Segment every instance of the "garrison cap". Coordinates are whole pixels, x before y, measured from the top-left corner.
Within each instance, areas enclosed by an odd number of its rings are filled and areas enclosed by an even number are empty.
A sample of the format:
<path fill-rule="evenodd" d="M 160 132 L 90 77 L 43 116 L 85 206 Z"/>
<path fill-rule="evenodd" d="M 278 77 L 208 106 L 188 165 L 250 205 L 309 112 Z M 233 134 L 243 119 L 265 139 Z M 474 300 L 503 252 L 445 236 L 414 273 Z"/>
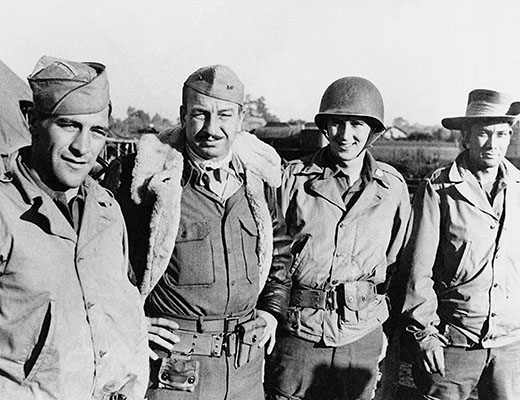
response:
<path fill-rule="evenodd" d="M 202 94 L 215 98 L 235 103 L 243 107 L 244 101 L 244 85 L 233 71 L 229 67 L 222 65 L 210 65 L 212 66 L 203 67 L 191 74 L 184 83 L 184 88 L 188 87 Z"/>
<path fill-rule="evenodd" d="M 105 109 L 110 103 L 109 86 L 104 64 L 92 62 L 74 62 L 47 56 L 43 56 L 37 63 L 28 80 L 33 93 L 34 110 L 46 115 L 61 115 L 90 114 L 99 112 Z"/>

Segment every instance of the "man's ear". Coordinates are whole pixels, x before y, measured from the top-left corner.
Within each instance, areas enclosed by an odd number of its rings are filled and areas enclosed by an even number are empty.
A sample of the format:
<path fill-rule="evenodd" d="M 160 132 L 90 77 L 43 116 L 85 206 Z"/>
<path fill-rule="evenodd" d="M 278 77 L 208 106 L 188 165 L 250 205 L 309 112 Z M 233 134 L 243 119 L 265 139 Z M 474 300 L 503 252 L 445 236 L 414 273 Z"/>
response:
<path fill-rule="evenodd" d="M 463 130 L 461 130 L 461 147 L 462 145 L 463 149 L 467 149 L 468 148 L 469 136 L 471 133 L 471 132 L 465 129 Z"/>
<path fill-rule="evenodd" d="M 240 107 L 239 110 L 239 119 L 237 127 L 237 131 L 239 132 L 242 131 L 242 127 L 245 115 L 245 110 Z"/>
<path fill-rule="evenodd" d="M 180 116 L 181 127 L 185 128 L 186 111 L 186 107 L 183 105 L 181 105 L 179 110 Z"/>
<path fill-rule="evenodd" d="M 39 118 L 39 117 L 38 113 L 33 109 L 35 108 L 32 108 L 28 110 L 27 114 L 29 129 L 31 136 L 33 136 L 37 133 L 37 129 L 38 130 L 36 126 L 38 122 Z"/>

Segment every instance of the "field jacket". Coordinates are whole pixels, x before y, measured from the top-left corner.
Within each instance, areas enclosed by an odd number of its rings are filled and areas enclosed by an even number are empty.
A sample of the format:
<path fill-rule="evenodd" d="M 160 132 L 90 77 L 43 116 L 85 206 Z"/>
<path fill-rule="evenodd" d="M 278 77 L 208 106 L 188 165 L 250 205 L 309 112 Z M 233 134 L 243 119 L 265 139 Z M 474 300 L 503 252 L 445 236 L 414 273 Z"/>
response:
<path fill-rule="evenodd" d="M 0 398 L 5 399 L 46 399 L 108 400 L 110 396 L 119 393 L 133 400 L 142 399 L 146 389 L 148 374 L 148 348 L 146 323 L 138 290 L 128 279 L 127 235 L 120 209 L 113 197 L 90 178 L 84 185 L 86 196 L 79 236 L 50 197 L 23 171 L 20 156 L 14 154 L 8 159 L 5 174 L 0 175 Z"/>
<path fill-rule="evenodd" d="M 175 128 L 157 135 L 146 135 L 142 137 L 136 157 L 128 157 L 115 164 L 108 173 L 108 178 L 125 215 L 130 237 L 132 266 L 136 272 L 142 296 L 147 297 L 165 275 L 166 269 L 193 270 L 192 265 L 200 266 L 197 271 L 182 271 L 177 275 L 190 276 L 191 294 L 183 295 L 187 290 L 183 277 L 160 288 L 165 291 L 167 286 L 173 293 L 171 298 L 179 297 L 179 303 L 186 303 L 185 316 L 208 316 L 207 308 L 203 306 L 212 290 L 213 274 L 209 280 L 194 281 L 202 278 L 211 263 L 233 256 L 236 267 L 254 274 L 255 285 L 247 288 L 259 309 L 266 310 L 278 318 L 284 317 L 288 301 L 290 282 L 288 271 L 291 260 L 290 243 L 283 218 L 276 210 L 276 204 L 267 193 L 274 193 L 274 188 L 280 185 L 280 158 L 272 148 L 247 132 L 238 132 L 232 147 L 233 154 L 242 165 L 244 173 L 245 183 L 241 193 L 245 198 L 249 216 L 231 230 L 223 217 L 218 225 L 213 217 L 205 219 L 203 211 L 196 216 L 196 220 L 187 221 L 182 205 L 185 200 L 184 188 L 188 183 L 186 176 L 188 170 L 183 129 Z M 186 256 L 187 240 L 208 239 L 217 236 L 209 230 L 217 226 L 224 232 L 223 237 L 240 237 L 242 228 L 254 237 L 253 257 L 240 249 L 241 243 L 232 243 L 233 248 L 227 252 L 221 242 L 212 245 L 201 240 L 199 246 Z M 214 304 L 231 303 L 228 298 L 237 289 L 234 285 L 232 289 L 221 291 Z M 219 265 L 224 271 L 230 286 L 236 284 L 223 266 Z M 215 212 L 214 204 L 204 212 Z M 215 315 L 211 313 L 211 317 L 223 317 L 228 315 Z"/>
<path fill-rule="evenodd" d="M 328 290 L 346 282 L 365 281 L 378 285 L 385 281 L 395 262 L 403 240 L 410 209 L 409 196 L 405 182 L 401 175 L 389 165 L 378 162 L 367 152 L 364 167 L 371 178 L 354 204 L 348 211 L 328 165 L 328 146 L 308 158 L 290 162 L 282 174 L 282 206 L 289 232 L 295 239 L 296 258 L 292 268 L 293 289 L 311 289 Z M 321 340 L 328 346 L 340 346 L 356 341 L 383 323 L 389 316 L 385 295 L 379 293 L 358 318 L 346 318 L 343 309 L 316 309 L 308 307 L 290 307 L 286 327 L 293 335 L 317 342 Z"/>
<path fill-rule="evenodd" d="M 403 269 L 409 275 L 404 312 L 411 320 L 410 328 L 415 327 L 419 341 L 426 336 L 446 332 L 446 326 L 454 328 L 458 335 L 453 335 L 454 345 L 468 346 L 478 344 L 484 347 L 494 347 L 504 345 L 520 339 L 520 313 L 518 309 L 520 301 L 520 172 L 506 159 L 500 166 L 505 184 L 502 220 L 497 215 L 477 181 L 465 165 L 464 151 L 453 163 L 434 172 L 421 183 L 415 195 L 412 215 L 407 235 L 407 242 L 403 258 Z"/>

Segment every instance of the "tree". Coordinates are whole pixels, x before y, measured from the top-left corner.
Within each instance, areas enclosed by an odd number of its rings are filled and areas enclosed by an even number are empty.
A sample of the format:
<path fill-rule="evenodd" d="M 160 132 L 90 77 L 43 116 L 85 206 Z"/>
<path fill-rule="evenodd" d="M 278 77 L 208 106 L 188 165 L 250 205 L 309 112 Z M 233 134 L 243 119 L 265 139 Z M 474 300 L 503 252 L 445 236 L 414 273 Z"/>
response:
<path fill-rule="evenodd" d="M 113 118 L 110 121 L 110 129 L 117 137 L 129 138 L 137 136 L 143 133 L 155 133 L 174 126 L 168 119 L 162 117 L 156 113 L 152 119 L 145 111 L 130 107 L 128 107 L 127 112 L 127 116 L 124 120 Z"/>
<path fill-rule="evenodd" d="M 246 117 L 253 117 L 260 118 L 264 119 L 266 123 L 271 122 L 280 122 L 279 118 L 269 110 L 264 96 L 254 99 L 250 95 L 246 95 L 244 109 Z"/>

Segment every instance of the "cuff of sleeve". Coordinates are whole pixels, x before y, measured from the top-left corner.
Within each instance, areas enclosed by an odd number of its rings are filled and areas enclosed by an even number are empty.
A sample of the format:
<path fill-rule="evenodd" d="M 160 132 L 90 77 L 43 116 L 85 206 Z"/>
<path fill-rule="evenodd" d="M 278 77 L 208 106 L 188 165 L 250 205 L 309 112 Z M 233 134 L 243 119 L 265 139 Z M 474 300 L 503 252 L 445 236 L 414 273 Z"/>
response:
<path fill-rule="evenodd" d="M 432 325 L 430 325 L 423 329 L 419 329 L 417 326 L 410 325 L 405 328 L 409 332 L 413 335 L 421 351 L 429 350 L 435 347 L 445 347 L 450 343 L 446 337 L 439 333 L 436 327 Z"/>

